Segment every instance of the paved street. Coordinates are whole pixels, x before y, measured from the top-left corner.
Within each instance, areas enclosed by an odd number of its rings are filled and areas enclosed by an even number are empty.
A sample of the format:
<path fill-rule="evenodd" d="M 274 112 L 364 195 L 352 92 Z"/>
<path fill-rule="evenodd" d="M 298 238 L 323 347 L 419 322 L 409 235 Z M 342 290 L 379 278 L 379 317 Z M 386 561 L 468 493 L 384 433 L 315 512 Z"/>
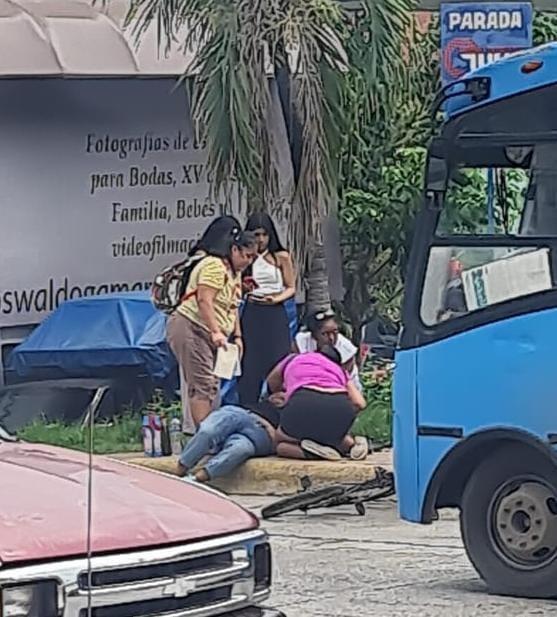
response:
<path fill-rule="evenodd" d="M 457 517 L 452 511 L 434 526 L 418 526 L 400 522 L 397 518 L 394 501 L 370 505 L 365 517 L 360 517 L 351 508 L 314 511 L 307 515 L 293 514 L 263 523 L 272 537 L 275 560 L 275 579 L 272 605 L 283 609 L 288 617 L 386 617 L 391 616 L 434 617 L 527 616 L 556 614 L 557 602 L 536 601 L 489 596 L 467 560 L 460 540 Z M 260 497 L 240 497 L 239 502 L 255 511 L 270 500 Z"/>

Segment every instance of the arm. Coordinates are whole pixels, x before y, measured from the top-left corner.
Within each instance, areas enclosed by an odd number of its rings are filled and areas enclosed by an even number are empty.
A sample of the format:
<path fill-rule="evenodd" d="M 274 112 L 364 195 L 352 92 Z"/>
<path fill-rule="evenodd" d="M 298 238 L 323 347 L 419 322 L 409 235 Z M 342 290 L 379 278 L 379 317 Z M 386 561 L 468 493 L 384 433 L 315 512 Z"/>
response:
<path fill-rule="evenodd" d="M 204 285 L 199 285 L 197 289 L 197 302 L 200 316 L 209 329 L 211 335 L 211 339 L 217 347 L 226 345 L 226 338 L 222 332 L 215 317 L 214 306 L 214 299 L 217 293 L 217 290 L 211 287 Z"/>
<path fill-rule="evenodd" d="M 236 316 L 234 329 L 233 334 L 233 341 L 239 348 L 240 353 L 240 357 L 242 357 L 244 352 L 244 347 L 241 328 L 241 323 L 239 311 L 240 310 L 236 309 Z"/>
<path fill-rule="evenodd" d="M 355 359 L 354 357 L 344 364 L 343 363 L 343 367 L 348 374 L 351 376 L 355 365 Z"/>
<path fill-rule="evenodd" d="M 281 361 L 272 369 L 267 378 L 267 382 L 268 388 L 271 393 L 281 392 L 284 388 L 283 387 L 283 383 L 284 361 Z"/>
<path fill-rule="evenodd" d="M 366 406 L 366 401 L 362 395 L 355 386 L 352 381 L 349 381 L 347 385 L 347 392 L 350 399 L 358 411 L 362 411 Z"/>
<path fill-rule="evenodd" d="M 224 286 L 227 274 L 226 269 L 221 260 L 211 257 L 203 260 L 199 265 L 199 270 L 197 278 L 196 298 L 200 317 L 210 331 L 211 339 L 215 347 L 226 346 L 227 338 L 221 329 L 216 318 L 214 307 L 214 301 L 218 293 Z"/>
<path fill-rule="evenodd" d="M 241 323 L 239 311 L 239 309 L 236 309 L 236 313 L 235 324 L 233 333 L 233 337 L 242 339 Z"/>
<path fill-rule="evenodd" d="M 296 290 L 296 282 L 292 260 L 289 253 L 283 252 L 278 255 L 279 265 L 282 274 L 284 286 L 284 290 L 282 292 L 271 297 L 273 303 L 279 304 L 295 296 Z"/>

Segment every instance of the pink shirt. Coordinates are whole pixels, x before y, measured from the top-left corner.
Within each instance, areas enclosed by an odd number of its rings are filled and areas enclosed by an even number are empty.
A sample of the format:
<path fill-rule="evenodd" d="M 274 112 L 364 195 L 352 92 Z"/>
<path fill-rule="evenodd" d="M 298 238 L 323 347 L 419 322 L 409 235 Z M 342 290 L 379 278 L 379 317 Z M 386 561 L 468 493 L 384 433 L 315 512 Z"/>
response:
<path fill-rule="evenodd" d="M 329 390 L 345 390 L 349 380 L 349 376 L 343 368 L 320 353 L 316 352 L 308 352 L 293 356 L 289 356 L 280 362 L 279 366 L 283 371 L 283 381 L 286 393 L 286 398 L 289 399 L 295 391 L 304 388 L 315 388 Z"/>

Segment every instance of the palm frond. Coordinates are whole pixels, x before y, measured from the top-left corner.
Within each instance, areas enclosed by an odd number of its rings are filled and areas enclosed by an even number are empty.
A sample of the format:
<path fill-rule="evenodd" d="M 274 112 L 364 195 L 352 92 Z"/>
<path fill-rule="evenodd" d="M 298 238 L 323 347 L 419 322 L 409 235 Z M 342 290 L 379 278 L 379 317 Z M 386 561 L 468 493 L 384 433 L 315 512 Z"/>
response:
<path fill-rule="evenodd" d="M 335 0 L 292 0 L 286 5 L 284 27 L 285 47 L 293 52 L 296 61 L 292 67 L 293 77 L 294 107 L 301 132 L 301 143 L 300 172 L 296 189 L 295 204 L 290 221 L 290 233 L 291 247 L 299 269 L 303 275 L 308 272 L 313 250 L 321 241 L 321 222 L 328 213 L 336 194 L 338 165 L 336 161 L 340 139 L 342 111 L 341 94 L 342 68 L 346 66 L 343 44 L 344 27 L 340 10 Z"/>

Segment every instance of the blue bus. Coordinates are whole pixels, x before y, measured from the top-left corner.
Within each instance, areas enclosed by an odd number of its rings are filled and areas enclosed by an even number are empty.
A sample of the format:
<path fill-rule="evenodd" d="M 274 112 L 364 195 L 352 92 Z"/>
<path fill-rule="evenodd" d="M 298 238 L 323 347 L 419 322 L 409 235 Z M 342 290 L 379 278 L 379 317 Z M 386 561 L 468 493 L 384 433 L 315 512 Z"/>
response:
<path fill-rule="evenodd" d="M 441 508 L 459 508 L 463 541 L 470 560 L 491 591 L 501 594 L 545 598 L 557 594 L 557 44 L 550 44 L 513 55 L 474 71 L 443 90 L 437 102 L 444 107 L 444 121 L 439 134 L 432 142 L 427 156 L 424 204 L 417 221 L 403 305 L 403 327 L 397 348 L 393 402 L 394 418 L 395 472 L 400 515 L 404 520 L 425 524 L 435 521 Z"/>

